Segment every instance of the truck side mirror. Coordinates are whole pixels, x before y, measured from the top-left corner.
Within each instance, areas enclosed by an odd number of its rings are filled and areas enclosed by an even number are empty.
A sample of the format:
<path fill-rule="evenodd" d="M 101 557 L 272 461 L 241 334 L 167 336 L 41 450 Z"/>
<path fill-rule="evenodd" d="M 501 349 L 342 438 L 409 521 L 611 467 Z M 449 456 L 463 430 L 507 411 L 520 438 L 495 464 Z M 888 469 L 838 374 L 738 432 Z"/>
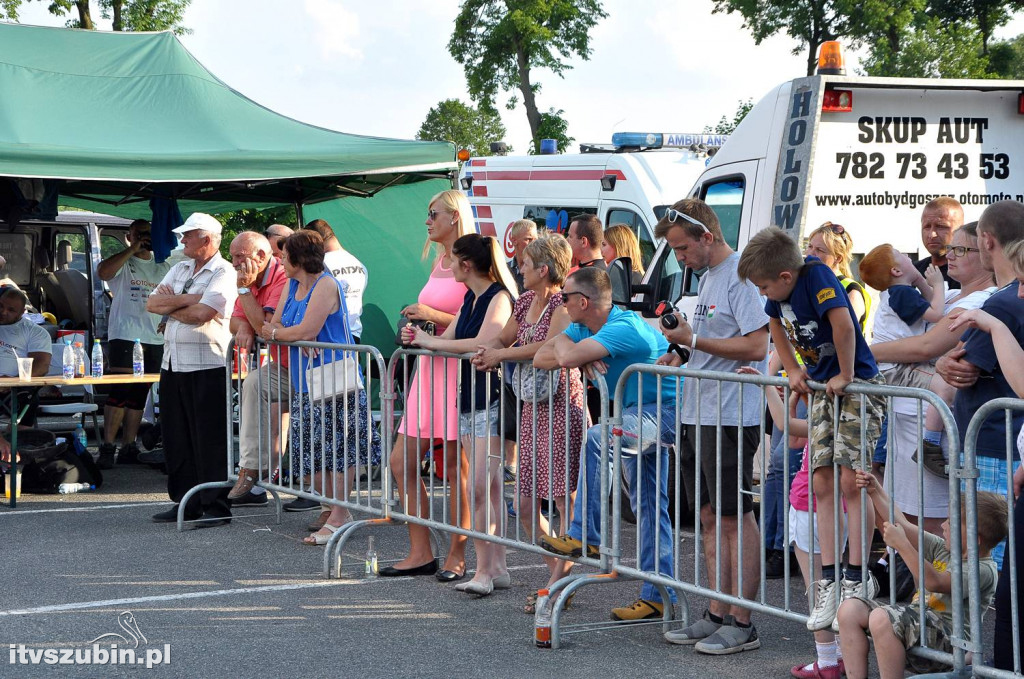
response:
<path fill-rule="evenodd" d="M 630 257 L 621 257 L 612 261 L 608 266 L 608 273 L 611 283 L 613 304 L 628 309 L 633 295 L 632 282 L 632 263 Z"/>

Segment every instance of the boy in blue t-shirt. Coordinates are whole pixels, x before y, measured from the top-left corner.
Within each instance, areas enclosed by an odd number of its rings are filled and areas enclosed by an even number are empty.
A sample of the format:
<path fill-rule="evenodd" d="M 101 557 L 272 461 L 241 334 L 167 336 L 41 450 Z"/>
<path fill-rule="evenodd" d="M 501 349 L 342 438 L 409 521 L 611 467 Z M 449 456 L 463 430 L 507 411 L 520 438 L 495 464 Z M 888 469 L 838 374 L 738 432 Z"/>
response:
<path fill-rule="evenodd" d="M 865 533 L 875 525 L 872 504 L 863 503 L 867 523 L 861 524 L 862 503 L 854 469 L 868 470 L 869 457 L 879 436 L 884 409 L 883 396 L 862 396 L 867 422 L 861 422 L 861 398 L 844 397 L 844 389 L 852 382 L 884 384 L 844 290 L 834 273 L 817 258 L 802 256 L 796 243 L 780 229 L 771 226 L 755 235 L 743 250 L 738 268 L 739 277 L 753 282 L 768 299 L 766 306 L 772 339 L 787 371 L 792 390 L 809 394 L 808 379 L 826 383 L 826 394 L 813 398 L 809 416 L 811 428 L 809 446 L 818 531 L 820 535 L 822 578 L 812 585 L 812 609 L 806 626 L 812 631 L 834 627 L 836 612 L 841 601 L 851 597 L 874 598 L 878 588 L 873 577 L 862 583 L 862 567 L 865 563 Z M 837 589 L 834 515 L 839 501 L 834 496 L 834 463 L 840 466 L 840 488 L 847 506 L 850 558 L 839 589 Z M 803 365 L 798 364 L 794 350 L 801 356 Z M 862 423 L 865 428 L 865 438 L 861 441 Z M 834 426 L 838 408 L 838 428 Z"/>

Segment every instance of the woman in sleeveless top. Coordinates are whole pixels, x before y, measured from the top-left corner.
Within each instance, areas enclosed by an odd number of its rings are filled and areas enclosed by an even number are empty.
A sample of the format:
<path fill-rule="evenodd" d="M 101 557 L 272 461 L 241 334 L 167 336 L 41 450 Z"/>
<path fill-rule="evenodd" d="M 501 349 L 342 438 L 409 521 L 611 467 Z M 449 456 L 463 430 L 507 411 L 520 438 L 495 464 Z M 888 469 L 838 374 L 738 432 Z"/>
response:
<path fill-rule="evenodd" d="M 805 254 L 817 257 L 833 271 L 845 289 L 861 328 L 862 332 L 866 332 L 871 300 L 861 284 L 853 279 L 850 267 L 853 249 L 852 237 L 842 225 L 827 222 L 810 233 Z"/>
<path fill-rule="evenodd" d="M 292 388 L 290 445 L 292 471 L 301 468 L 304 477 L 312 477 L 312 486 L 325 497 L 347 501 L 353 480 L 358 476 L 360 465 L 378 465 L 381 457 L 379 432 L 370 422 L 366 392 L 360 387 L 343 396 L 311 397 L 305 374 L 308 367 L 328 364 L 345 359 L 345 352 L 324 350 L 312 357 L 295 346 L 289 349 L 290 376 Z M 302 230 L 284 240 L 282 263 L 290 281 L 279 302 L 273 319 L 262 327 L 261 336 L 270 341 L 313 341 L 337 344 L 352 344 L 343 292 L 337 279 L 323 269 L 323 239 L 314 231 Z M 324 545 L 333 533 L 352 518 L 347 509 L 333 504 L 324 526 L 303 540 L 308 545 Z"/>
<path fill-rule="evenodd" d="M 418 328 L 405 330 L 410 344 L 434 351 L 465 353 L 476 351 L 481 344 L 491 342 L 500 334 L 511 314 L 515 284 L 496 239 L 488 236 L 469 234 L 456 240 L 452 250 L 457 262 L 453 267 L 457 279 L 465 283 L 468 289 L 462 306 L 453 323 L 441 337 L 430 336 Z M 459 411 L 459 430 L 462 446 L 471 462 L 470 474 L 473 485 L 472 519 L 475 531 L 504 536 L 506 513 L 503 494 L 503 440 L 499 431 L 501 380 L 500 375 L 477 371 L 469 360 L 460 360 Z M 504 589 L 510 586 L 504 546 L 482 540 L 474 540 L 477 562 L 473 580 L 456 586 L 457 590 L 483 596 L 489 595 L 495 588 Z"/>
<path fill-rule="evenodd" d="M 585 405 L 584 390 L 579 369 L 561 370 L 551 381 L 555 393 L 548 399 L 523 399 L 520 423 L 520 441 L 517 485 L 518 503 L 517 512 L 526 535 L 531 536 L 565 534 L 571 519 L 580 463 L 580 454 L 584 433 L 590 425 Z M 571 264 L 572 250 L 563 236 L 553 235 L 533 242 L 524 250 L 522 268 L 525 291 L 515 304 L 513 315 L 499 337 L 479 350 L 472 362 L 480 369 L 493 370 L 506 361 L 519 361 L 515 366 L 516 372 L 533 370 L 530 362 L 545 341 L 563 332 L 571 322 L 559 294 Z M 543 557 L 549 569 L 549 585 L 567 575 L 572 562 L 552 557 Z M 557 528 L 550 524 L 540 510 L 542 499 L 552 500 L 558 508 L 561 522 Z M 536 593 L 528 595 L 525 612 L 534 613 Z M 542 381 L 547 373 L 542 371 L 536 374 Z"/>
<path fill-rule="evenodd" d="M 422 356 L 416 360 L 415 370 L 408 364 L 400 365 L 395 376 L 406 395 L 403 418 L 398 428 L 390 458 L 390 467 L 396 483 L 402 512 L 424 518 L 431 516 L 430 497 L 420 475 L 420 460 L 436 441 L 442 441 L 444 460 L 434 460 L 437 469 L 442 470 L 449 485 L 449 517 L 462 528 L 470 528 L 469 501 L 465 486 L 466 474 L 458 472 L 469 464 L 460 455 L 458 444 L 458 413 L 455 407 L 458 371 L 457 360 Z M 426 223 L 428 237 L 424 246 L 424 259 L 436 250 L 433 270 L 416 303 L 403 308 L 402 315 L 409 319 L 433 322 L 439 335 L 452 324 L 468 288 L 454 277 L 452 247 L 458 238 L 474 231 L 472 211 L 467 197 L 459 191 L 449 190 L 434 196 L 429 205 Z M 440 572 L 432 552 L 429 528 L 409 523 L 410 546 L 408 556 L 393 565 L 380 570 L 380 576 L 434 575 L 444 583 L 464 577 L 466 536 L 450 535 L 448 553 Z"/>

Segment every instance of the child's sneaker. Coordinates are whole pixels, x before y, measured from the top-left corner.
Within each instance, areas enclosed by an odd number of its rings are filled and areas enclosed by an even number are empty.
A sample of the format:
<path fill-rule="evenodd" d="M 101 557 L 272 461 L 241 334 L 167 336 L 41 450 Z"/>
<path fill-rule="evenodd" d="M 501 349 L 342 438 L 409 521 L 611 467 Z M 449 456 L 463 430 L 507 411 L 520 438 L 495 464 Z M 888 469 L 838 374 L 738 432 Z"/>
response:
<path fill-rule="evenodd" d="M 836 611 L 839 605 L 847 599 L 856 597 L 871 600 L 877 596 L 879 588 L 877 581 L 873 575 L 869 574 L 868 580 L 864 582 L 848 580 L 844 578 L 841 582 L 840 595 Z M 838 633 L 839 630 L 837 618 L 832 621 L 831 627 L 832 631 Z"/>
<path fill-rule="evenodd" d="M 834 580 L 823 579 L 815 581 L 811 584 L 813 605 L 806 626 L 809 631 L 817 631 L 826 629 L 834 622 L 839 603 L 839 587 Z"/>
<path fill-rule="evenodd" d="M 948 478 L 948 474 L 946 470 L 947 461 L 940 445 L 927 441 L 922 441 L 921 446 L 919 450 L 923 452 L 923 465 L 926 470 L 935 475 L 944 478 Z M 911 459 L 915 464 L 917 461 L 918 451 L 916 450 Z"/>

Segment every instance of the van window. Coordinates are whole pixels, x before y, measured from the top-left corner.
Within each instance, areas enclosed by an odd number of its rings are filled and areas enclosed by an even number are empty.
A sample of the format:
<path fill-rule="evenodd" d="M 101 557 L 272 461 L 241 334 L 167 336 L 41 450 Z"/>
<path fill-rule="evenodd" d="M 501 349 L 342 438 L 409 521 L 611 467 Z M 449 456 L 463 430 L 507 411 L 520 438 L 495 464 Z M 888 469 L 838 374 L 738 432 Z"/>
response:
<path fill-rule="evenodd" d="M 90 251 L 88 247 L 88 241 L 85 235 L 80 233 L 74 233 L 58 232 L 56 235 L 56 241 L 55 246 L 59 245 L 62 241 L 68 241 L 71 245 L 72 255 L 71 259 L 68 263 L 70 269 L 79 271 L 88 276 L 88 264 L 90 256 Z M 55 265 L 59 265 L 60 250 L 56 247 L 54 248 L 55 258 Z"/>
<path fill-rule="evenodd" d="M 702 199 L 714 210 L 719 219 L 724 239 L 734 250 L 738 249 L 739 233 L 745 185 L 743 177 L 733 177 L 710 184 L 704 185 Z"/>
<path fill-rule="evenodd" d="M 532 220 L 540 227 L 546 227 L 551 230 L 566 235 L 570 219 L 577 214 L 597 214 L 597 207 L 569 207 L 528 205 L 524 207 L 523 218 Z"/>
<path fill-rule="evenodd" d="M 100 237 L 101 261 L 124 250 L 126 246 L 125 236 L 127 231 L 120 229 L 105 229 Z"/>
<path fill-rule="evenodd" d="M 621 223 L 629 226 L 638 239 L 640 247 L 642 264 L 645 270 L 649 267 L 652 258 L 656 249 L 656 245 L 651 239 L 651 235 L 641 216 L 631 210 L 619 208 L 609 209 L 605 223 L 606 227 Z"/>
<path fill-rule="evenodd" d="M 6 263 L 0 273 L 0 278 L 9 278 L 24 290 L 29 290 L 32 278 L 31 266 L 33 261 L 34 243 L 32 236 L 26 233 L 0 233 L 0 256 L 4 257 Z"/>

